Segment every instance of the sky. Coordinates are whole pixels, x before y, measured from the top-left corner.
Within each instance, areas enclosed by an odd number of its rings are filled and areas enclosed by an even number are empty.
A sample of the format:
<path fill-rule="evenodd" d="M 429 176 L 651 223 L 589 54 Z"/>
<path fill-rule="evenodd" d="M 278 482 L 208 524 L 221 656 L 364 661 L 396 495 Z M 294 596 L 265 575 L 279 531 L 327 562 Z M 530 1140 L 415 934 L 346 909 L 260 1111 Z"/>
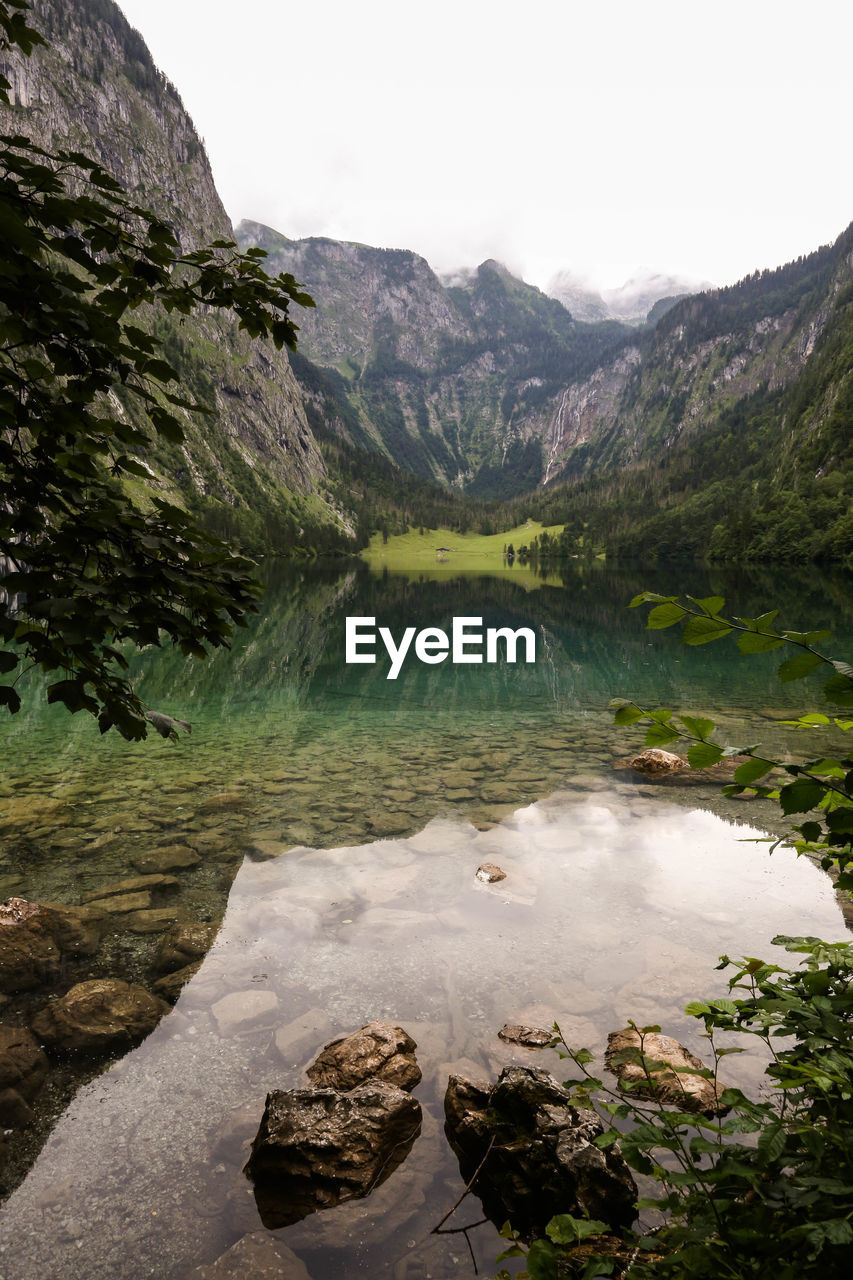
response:
<path fill-rule="evenodd" d="M 773 267 L 834 240 L 853 218 L 853 167 L 849 159 L 853 6 L 844 0 L 498 0 L 230 0 L 118 0 L 128 20 L 142 33 L 158 65 L 175 84 L 208 150 L 217 186 L 233 222 L 250 217 L 294 238 L 317 235 L 418 251 L 441 273 L 494 257 L 542 288 L 556 271 L 570 270 L 599 287 L 615 287 L 639 269 L 668 271 L 695 282 L 730 283 L 758 268 Z"/>

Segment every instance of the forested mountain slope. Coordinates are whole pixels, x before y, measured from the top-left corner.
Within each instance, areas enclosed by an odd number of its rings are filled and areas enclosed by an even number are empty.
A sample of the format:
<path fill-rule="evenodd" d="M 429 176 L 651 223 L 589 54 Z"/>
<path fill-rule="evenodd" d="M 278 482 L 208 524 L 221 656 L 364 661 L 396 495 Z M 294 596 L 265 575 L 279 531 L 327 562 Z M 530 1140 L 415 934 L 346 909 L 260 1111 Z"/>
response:
<path fill-rule="evenodd" d="M 34 0 L 31 22 L 49 42 L 27 58 L 12 59 L 4 69 L 12 85 L 13 109 L 0 107 L 0 131 L 24 134 L 46 148 L 67 147 L 91 154 L 126 187 L 132 198 L 171 222 L 186 251 L 217 238 L 233 239 L 232 228 L 216 191 L 204 148 L 175 90 L 156 68 L 144 43 L 111 0 Z M 325 465 L 306 418 L 301 394 L 285 355 L 268 343 L 252 343 L 228 316 L 210 315 L 157 322 L 167 357 L 179 371 L 188 392 L 216 411 L 201 424 L 189 420 L 183 446 L 164 446 L 157 457 L 149 459 L 165 488 L 179 491 L 225 534 L 237 528 L 253 542 L 337 542 L 345 525 L 324 494 Z"/>

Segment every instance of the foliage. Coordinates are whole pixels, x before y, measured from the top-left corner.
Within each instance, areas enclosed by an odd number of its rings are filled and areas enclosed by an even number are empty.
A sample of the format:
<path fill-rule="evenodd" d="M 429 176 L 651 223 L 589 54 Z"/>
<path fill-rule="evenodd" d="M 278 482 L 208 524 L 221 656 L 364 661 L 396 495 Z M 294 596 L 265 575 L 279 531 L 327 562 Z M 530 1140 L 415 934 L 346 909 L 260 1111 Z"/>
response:
<path fill-rule="evenodd" d="M 853 1238 L 853 943 L 781 936 L 771 941 L 804 958 L 799 969 L 788 969 L 750 956 L 734 963 L 723 955 L 719 969 L 734 968 L 727 997 L 692 1002 L 684 1011 L 704 1024 L 711 1066 L 689 1072 L 709 1078 L 728 1113 L 713 1120 L 666 1103 L 653 1074 L 664 1065 L 645 1052 L 645 1037 L 658 1026 L 638 1027 L 639 1045 L 614 1056 L 612 1065 L 639 1063 L 644 1076 L 615 1090 L 591 1073 L 592 1053 L 568 1048 L 557 1025 L 552 1045 L 581 1072 L 565 1084 L 577 1105 L 594 1107 L 609 1126 L 598 1142 L 618 1141 L 629 1166 L 660 1185 L 660 1193 L 637 1204 L 664 1216 L 662 1223 L 631 1234 L 618 1246 L 601 1234 L 598 1251 L 580 1253 L 579 1242 L 558 1236 L 556 1219 L 528 1251 L 525 1274 L 534 1280 L 619 1273 L 644 1280 L 667 1276 L 712 1280 L 832 1278 L 848 1275 Z M 661 747 L 686 738 L 690 766 L 704 769 L 730 757 L 741 758 L 727 793 L 747 791 L 777 802 L 785 816 L 817 812 L 795 827 L 794 846 L 838 870 L 837 884 L 853 888 L 853 759 L 818 756 L 801 763 L 773 760 L 755 745 L 728 746 L 713 741 L 714 722 L 704 717 L 642 708 L 632 701 L 615 701 L 616 724 L 647 724 L 646 746 Z M 683 642 L 694 646 L 733 636 L 744 655 L 789 648 L 777 674 L 784 683 L 822 671 L 824 701 L 842 709 L 853 705 L 853 667 L 818 650 L 830 633 L 778 629 L 775 609 L 753 619 L 727 616 L 723 597 L 684 598 L 643 591 L 630 603 L 649 606 L 648 628 L 658 630 L 681 625 Z M 720 1041 L 720 1035 L 758 1038 L 769 1053 L 766 1095 L 758 1102 L 718 1083 L 722 1059 L 744 1047 Z M 852 729 L 853 719 L 809 712 L 785 723 L 796 729 Z M 780 773 L 780 785 L 766 785 L 775 770 Z"/>
<path fill-rule="evenodd" d="M 793 828 L 797 836 L 793 843 L 799 853 L 809 853 L 819 857 L 824 868 L 837 867 L 839 888 L 853 889 L 853 751 L 829 757 L 823 751 L 802 762 L 771 759 L 755 744 L 721 745 L 712 740 L 716 725 L 711 719 L 674 714 L 670 709 L 647 710 L 619 699 L 614 705 L 616 724 L 648 723 L 646 746 L 663 747 L 682 738 L 691 742 L 687 757 L 692 768 L 708 768 L 724 759 L 745 758 L 735 771 L 733 784 L 725 789 L 727 795 L 745 792 L 777 801 L 784 816 L 810 815 Z M 757 654 L 786 648 L 794 652 L 779 665 L 778 675 L 783 684 L 801 679 L 819 671 L 825 676 L 822 693 L 830 712 L 807 712 L 783 723 L 795 729 L 831 729 L 843 735 L 853 729 L 848 709 L 853 707 L 853 668 L 846 661 L 826 655 L 817 647 L 829 638 L 829 631 L 795 631 L 776 628 L 777 609 L 755 618 L 726 617 L 722 596 L 682 600 L 645 591 L 634 598 L 632 607 L 651 605 L 647 626 L 654 631 L 681 624 L 683 642 L 695 646 L 734 636 L 742 654 Z M 779 772 L 779 783 L 767 776 Z"/>
<path fill-rule="evenodd" d="M 240 253 L 230 240 L 184 252 L 170 226 L 131 199 L 98 163 L 75 151 L 46 152 L 22 136 L 0 136 L 0 227 L 3 243 L 0 304 L 0 562 L 3 573 L 0 601 L 0 675 L 0 703 L 14 713 L 21 703 L 15 684 L 24 668 L 38 667 L 54 680 L 47 686 L 47 700 L 97 715 L 102 732 L 114 724 L 126 738 L 144 738 L 148 724 L 141 704 L 121 672 L 128 666 L 118 643 L 158 644 L 164 634 L 187 655 L 204 656 L 206 645 L 226 645 L 233 624 L 241 622 L 257 594 L 250 563 L 201 530 L 188 512 L 154 495 L 145 509 L 133 500 L 133 480 L 152 478 L 143 456 L 160 440 L 180 447 L 188 415 L 207 411 L 183 394 L 150 321 L 162 312 L 183 316 L 209 308 L 231 311 L 251 337 L 270 336 L 278 347 L 294 344 L 296 330 L 287 310 L 292 303 L 312 305 L 289 275 L 270 279 L 261 268 L 262 250 Z M 26 25 L 22 0 L 0 0 L 0 45 L 27 53 L 42 39 Z M 0 97 L 8 103 L 8 82 L 1 82 Z M 122 406 L 134 403 L 133 422 Z"/>

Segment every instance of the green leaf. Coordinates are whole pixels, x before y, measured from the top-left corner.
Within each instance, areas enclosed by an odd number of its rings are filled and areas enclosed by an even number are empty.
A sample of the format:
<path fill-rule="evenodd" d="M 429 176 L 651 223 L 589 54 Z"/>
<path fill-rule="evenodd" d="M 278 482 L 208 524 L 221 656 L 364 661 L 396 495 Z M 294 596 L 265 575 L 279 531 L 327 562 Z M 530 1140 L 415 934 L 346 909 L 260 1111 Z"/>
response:
<path fill-rule="evenodd" d="M 551 1218 L 546 1227 L 546 1234 L 554 1244 L 572 1244 L 579 1240 L 596 1235 L 606 1234 L 609 1230 L 608 1225 L 601 1221 L 574 1217 L 570 1214 L 561 1214 Z"/>
<path fill-rule="evenodd" d="M 723 749 L 712 743 L 703 742 L 692 745 L 689 749 L 687 755 L 688 761 L 692 769 L 701 769 L 710 767 L 718 763 L 723 758 Z"/>
<path fill-rule="evenodd" d="M 784 1128 L 781 1122 L 776 1122 L 763 1129 L 759 1135 L 757 1145 L 759 1155 L 764 1163 L 773 1163 L 777 1161 L 784 1151 L 786 1143 L 786 1136 Z"/>
<path fill-rule="evenodd" d="M 734 781 L 741 785 L 748 785 L 764 776 L 775 767 L 775 762 L 759 758 L 755 758 L 747 761 L 738 767 L 734 774 Z"/>
<path fill-rule="evenodd" d="M 660 747 L 679 739 L 679 733 L 663 724 L 655 723 L 648 728 L 645 738 L 645 745 L 648 747 Z"/>
<path fill-rule="evenodd" d="M 614 714 L 614 724 L 619 725 L 629 725 L 635 723 L 643 718 L 643 713 L 638 707 L 627 705 L 623 705 L 616 710 Z"/>
<path fill-rule="evenodd" d="M 681 722 L 690 734 L 696 737 L 703 739 L 707 738 L 711 732 L 715 729 L 715 722 L 709 719 L 689 716 L 681 714 L 679 718 Z"/>
<path fill-rule="evenodd" d="M 837 672 L 825 682 L 823 688 L 825 700 L 839 706 L 849 707 L 853 705 L 853 681 L 847 674 Z"/>
<path fill-rule="evenodd" d="M 779 679 L 784 683 L 803 678 L 824 662 L 819 655 L 808 652 L 803 652 L 794 656 L 781 664 L 778 670 Z"/>
<path fill-rule="evenodd" d="M 731 632 L 732 628 L 729 624 L 720 619 L 702 616 L 700 617 L 691 617 L 685 625 L 682 635 L 682 641 L 687 644 L 693 646 L 710 642 L 722 638 Z"/>
<path fill-rule="evenodd" d="M 710 615 L 715 615 L 719 614 L 725 604 L 725 598 L 717 596 L 712 596 L 704 598 L 698 598 L 688 595 L 687 598 L 702 608 L 704 612 Z"/>
<path fill-rule="evenodd" d="M 681 621 L 687 614 L 687 610 L 673 601 L 668 601 L 657 606 L 650 611 L 647 621 L 647 629 L 665 629 Z"/>
<path fill-rule="evenodd" d="M 558 1265 L 559 1255 L 550 1241 L 541 1239 L 533 1242 L 528 1252 L 526 1266 L 530 1280 L 558 1280 Z"/>
<path fill-rule="evenodd" d="M 780 790 L 780 804 L 785 815 L 795 813 L 806 812 L 819 805 L 825 793 L 825 788 L 819 784 L 806 779 L 800 779 L 795 782 L 784 787 Z"/>
<path fill-rule="evenodd" d="M 740 634 L 737 641 L 738 647 L 743 654 L 753 654 L 765 652 L 782 646 L 784 642 L 780 637 L 767 635 L 751 631 L 747 631 Z"/>

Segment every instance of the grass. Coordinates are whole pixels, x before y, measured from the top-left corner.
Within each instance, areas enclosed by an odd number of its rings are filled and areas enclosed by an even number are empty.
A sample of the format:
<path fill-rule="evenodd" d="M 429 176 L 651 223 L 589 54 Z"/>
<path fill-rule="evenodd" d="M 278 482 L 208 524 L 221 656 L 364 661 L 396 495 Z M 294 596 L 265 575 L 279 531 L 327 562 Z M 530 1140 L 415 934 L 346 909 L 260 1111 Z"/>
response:
<path fill-rule="evenodd" d="M 481 535 L 474 532 L 459 534 L 446 528 L 430 529 L 421 534 L 413 527 L 407 534 L 391 536 L 385 544 L 381 534 L 375 534 L 361 555 L 374 570 L 405 571 L 415 570 L 430 574 L 499 572 L 540 586 L 544 580 L 516 561 L 511 567 L 504 558 L 504 548 L 511 542 L 516 549 L 541 533 L 546 527 L 537 522 L 529 521 L 513 529 L 493 535 Z M 549 534 L 556 535 L 563 529 L 562 524 L 548 527 Z M 439 548 L 448 549 L 440 553 Z"/>

